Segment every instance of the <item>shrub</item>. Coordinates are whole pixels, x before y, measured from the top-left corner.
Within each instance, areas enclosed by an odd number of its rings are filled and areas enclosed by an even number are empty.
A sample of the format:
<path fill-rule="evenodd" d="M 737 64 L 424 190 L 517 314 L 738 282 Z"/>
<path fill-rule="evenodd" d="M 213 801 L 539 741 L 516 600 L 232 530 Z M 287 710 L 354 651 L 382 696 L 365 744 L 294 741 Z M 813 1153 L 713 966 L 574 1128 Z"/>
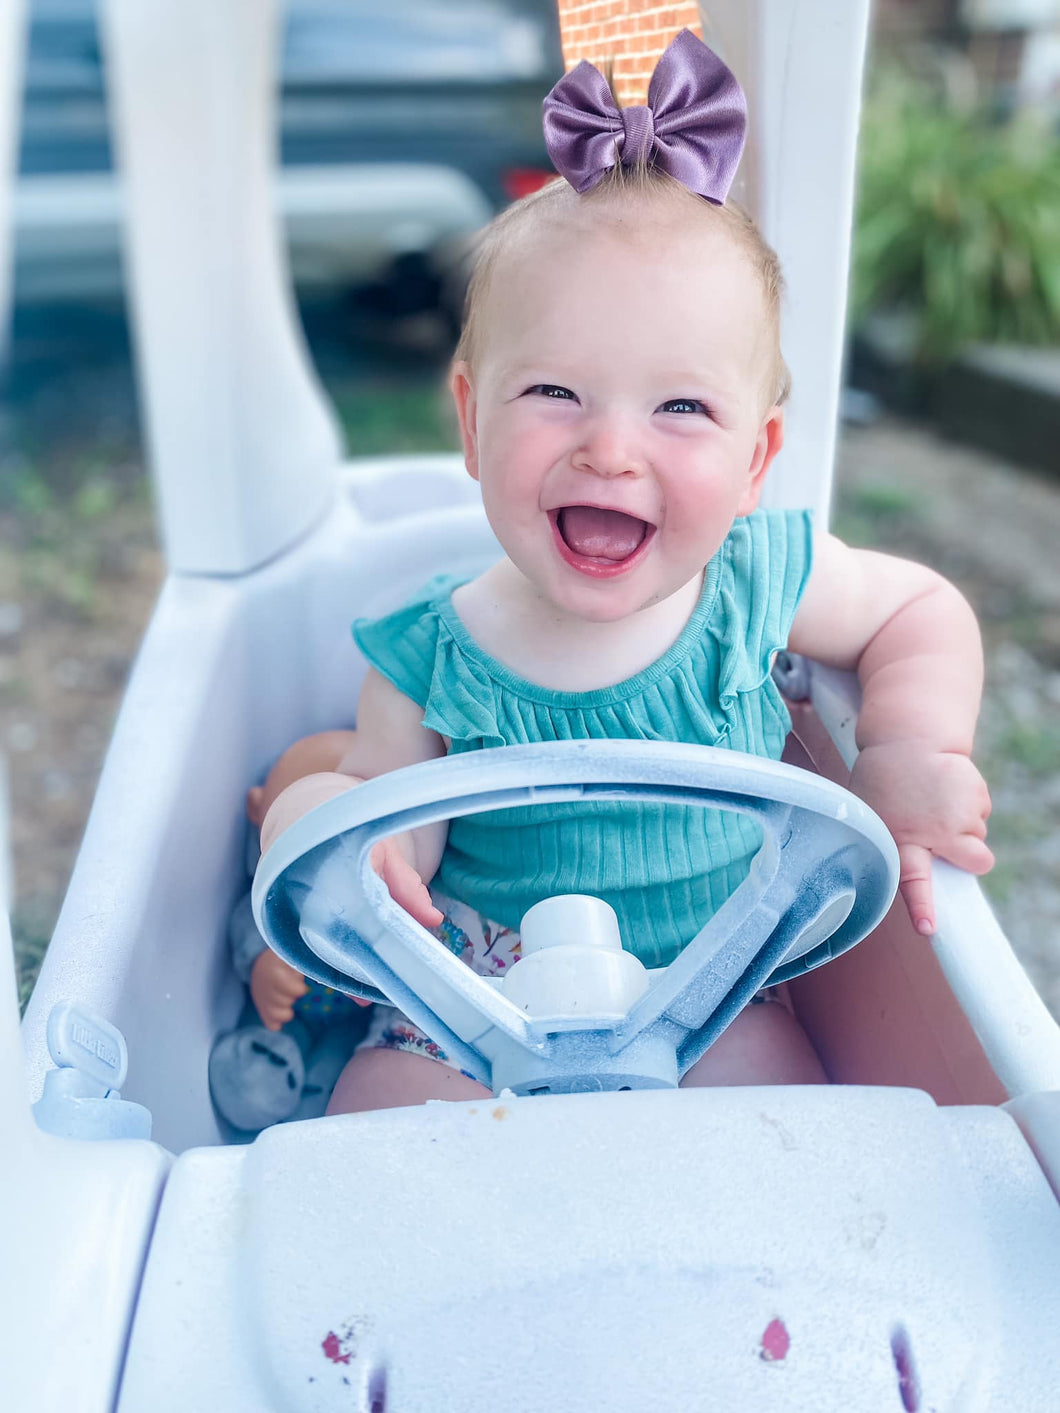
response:
<path fill-rule="evenodd" d="M 925 362 L 945 362 L 970 341 L 1002 341 L 1043 344 L 1060 342 L 1060 142 L 1040 124 L 1029 120 L 994 123 L 984 114 L 959 113 L 924 87 L 894 73 L 884 73 L 866 100 L 861 133 L 859 196 L 855 229 L 852 315 L 856 324 L 878 309 L 905 309 L 916 321 L 918 354 Z"/>

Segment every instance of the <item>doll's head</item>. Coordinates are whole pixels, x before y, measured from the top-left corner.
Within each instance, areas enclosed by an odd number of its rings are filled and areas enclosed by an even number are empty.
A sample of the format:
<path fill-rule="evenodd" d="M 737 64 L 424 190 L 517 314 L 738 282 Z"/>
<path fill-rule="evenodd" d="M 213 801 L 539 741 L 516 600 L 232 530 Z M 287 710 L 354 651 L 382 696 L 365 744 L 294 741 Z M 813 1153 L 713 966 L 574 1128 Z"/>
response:
<path fill-rule="evenodd" d="M 487 515 L 511 562 L 556 606 L 588 619 L 613 620 L 667 597 L 702 571 L 738 517 L 755 509 L 766 470 L 781 444 L 788 376 L 779 349 L 780 270 L 776 258 L 747 216 L 732 206 L 712 205 L 663 173 L 617 168 L 583 196 L 559 181 L 506 211 L 485 234 L 469 293 L 467 317 L 451 377 L 469 473 L 480 481 Z"/>

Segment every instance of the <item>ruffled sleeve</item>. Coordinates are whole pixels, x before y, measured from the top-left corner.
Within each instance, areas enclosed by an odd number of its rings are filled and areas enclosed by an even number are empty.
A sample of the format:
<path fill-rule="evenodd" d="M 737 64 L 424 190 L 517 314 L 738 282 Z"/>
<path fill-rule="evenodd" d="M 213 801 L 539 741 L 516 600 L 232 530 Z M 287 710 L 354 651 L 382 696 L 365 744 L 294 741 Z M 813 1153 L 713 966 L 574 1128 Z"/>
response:
<path fill-rule="evenodd" d="M 721 650 L 718 685 L 722 705 L 738 693 L 757 691 L 768 679 L 775 653 L 784 648 L 812 566 L 812 516 L 807 510 L 760 510 L 737 520 L 719 553 L 722 557 L 712 625 Z"/>
<path fill-rule="evenodd" d="M 368 662 L 404 694 L 421 706 L 426 705 L 433 668 L 438 627 L 438 616 L 435 603 L 439 595 L 451 589 L 454 582 L 446 577 L 432 580 L 404 607 L 378 619 L 356 619 L 352 626 L 353 637 Z"/>
<path fill-rule="evenodd" d="M 463 652 L 444 617 L 439 617 L 434 664 L 423 724 L 449 740 L 457 750 L 486 748 L 508 744 L 499 727 L 497 694 L 494 681 L 478 662 Z"/>
<path fill-rule="evenodd" d="M 382 618 L 355 620 L 352 630 L 355 641 L 370 664 L 424 710 L 423 725 L 464 748 L 503 745 L 506 739 L 498 729 L 494 683 L 481 666 L 463 651 L 449 624 L 451 592 L 461 581 L 448 575 L 431 580 L 406 606 Z"/>

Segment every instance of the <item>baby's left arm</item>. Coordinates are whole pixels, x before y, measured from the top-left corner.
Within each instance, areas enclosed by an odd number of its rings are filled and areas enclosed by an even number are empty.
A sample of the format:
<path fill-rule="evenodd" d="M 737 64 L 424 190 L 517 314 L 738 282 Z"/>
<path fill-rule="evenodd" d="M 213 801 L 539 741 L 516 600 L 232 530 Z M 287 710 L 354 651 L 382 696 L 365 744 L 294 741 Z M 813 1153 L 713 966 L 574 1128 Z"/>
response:
<path fill-rule="evenodd" d="M 917 931 L 928 935 L 935 926 L 930 877 L 932 854 L 978 875 L 989 871 L 994 859 L 984 840 L 991 801 L 984 781 L 970 759 L 982 688 L 983 664 L 978 622 L 966 601 L 946 579 L 922 566 L 873 551 L 850 548 L 829 534 L 815 535 L 813 569 L 789 636 L 789 649 L 825 664 L 857 672 L 864 693 L 855 736 L 860 750 L 849 784 L 884 819 L 899 845 L 902 893 Z"/>

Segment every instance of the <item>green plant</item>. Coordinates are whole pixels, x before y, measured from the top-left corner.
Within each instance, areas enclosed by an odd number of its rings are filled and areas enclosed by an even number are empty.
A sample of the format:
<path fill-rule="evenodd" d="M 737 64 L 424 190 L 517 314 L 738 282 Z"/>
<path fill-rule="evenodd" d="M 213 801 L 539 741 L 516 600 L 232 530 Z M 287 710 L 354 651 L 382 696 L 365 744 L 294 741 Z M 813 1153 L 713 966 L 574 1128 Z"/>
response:
<path fill-rule="evenodd" d="M 918 355 L 926 362 L 945 362 L 966 343 L 977 340 L 1060 343 L 1060 144 L 1050 132 L 1033 121 L 994 123 L 984 114 L 959 113 L 904 76 L 884 71 L 866 100 L 861 133 L 859 196 L 855 232 L 852 313 L 855 324 L 882 307 L 909 310 L 916 321 Z"/>
<path fill-rule="evenodd" d="M 1042 776 L 1060 771 L 1060 730 L 1054 724 L 1042 725 L 1031 723 L 1012 723 L 1002 735 L 996 746 L 997 752 L 1007 760 L 1018 764 L 1035 776 Z"/>
<path fill-rule="evenodd" d="M 438 385 L 431 383 L 420 386 L 404 387 L 381 384 L 338 390 L 335 395 L 335 403 L 351 455 L 358 456 L 455 450 L 459 446 L 456 424 L 447 396 Z"/>
<path fill-rule="evenodd" d="M 51 908 L 39 898 L 33 898 L 13 909 L 12 929 L 19 995 L 20 1009 L 24 1011 L 43 961 L 50 937 L 51 927 L 57 907 Z"/>
<path fill-rule="evenodd" d="M 887 482 L 875 481 L 865 483 L 851 489 L 849 499 L 853 510 L 877 518 L 901 519 L 916 515 L 921 508 L 918 498 L 910 489 Z"/>
<path fill-rule="evenodd" d="M 873 481 L 854 486 L 841 480 L 837 483 L 832 529 L 841 539 L 861 547 L 895 550 L 900 553 L 909 552 L 909 542 L 924 518 L 924 506 L 911 491 L 903 487 L 880 481 Z"/>

